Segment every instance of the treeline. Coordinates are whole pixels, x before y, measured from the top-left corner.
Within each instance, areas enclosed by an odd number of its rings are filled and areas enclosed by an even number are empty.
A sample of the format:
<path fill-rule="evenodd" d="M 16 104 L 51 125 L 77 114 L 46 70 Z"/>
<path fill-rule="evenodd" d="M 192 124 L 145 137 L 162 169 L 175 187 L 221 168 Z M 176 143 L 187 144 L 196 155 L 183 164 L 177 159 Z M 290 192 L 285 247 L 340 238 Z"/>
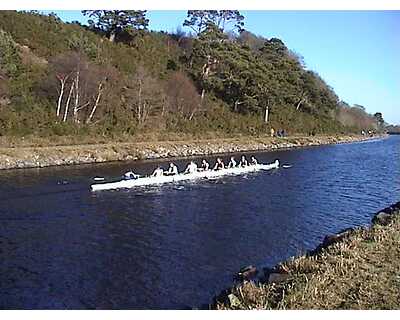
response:
<path fill-rule="evenodd" d="M 386 128 L 387 132 L 390 134 L 400 134 L 400 126 L 398 125 L 388 125 Z"/>
<path fill-rule="evenodd" d="M 356 104 L 351 106 L 345 102 L 341 101 L 337 110 L 337 118 L 343 125 L 356 131 L 368 130 L 379 131 L 377 132 L 385 131 L 386 124 L 381 113 L 378 112 L 373 115 L 367 113 L 364 106 Z"/>
<path fill-rule="evenodd" d="M 244 17 L 236 10 L 206 11 L 188 10 L 187 19 L 181 23 L 192 31 L 188 35 L 179 28 L 174 34 L 147 31 L 146 11 L 86 11 L 81 12 L 89 17 L 89 26 L 83 26 L 79 22 L 63 23 L 55 14 L 45 15 L 34 12 L 0 11 L 0 135 L 97 135 L 114 137 L 152 132 L 173 132 L 201 136 L 207 133 L 234 134 L 264 134 L 271 128 L 283 128 L 286 132 L 311 134 L 357 131 L 361 129 L 377 129 L 379 125 L 377 118 L 355 109 L 340 101 L 334 92 L 317 73 L 306 69 L 301 57 L 288 49 L 281 40 L 275 38 L 267 39 L 246 31 Z"/>

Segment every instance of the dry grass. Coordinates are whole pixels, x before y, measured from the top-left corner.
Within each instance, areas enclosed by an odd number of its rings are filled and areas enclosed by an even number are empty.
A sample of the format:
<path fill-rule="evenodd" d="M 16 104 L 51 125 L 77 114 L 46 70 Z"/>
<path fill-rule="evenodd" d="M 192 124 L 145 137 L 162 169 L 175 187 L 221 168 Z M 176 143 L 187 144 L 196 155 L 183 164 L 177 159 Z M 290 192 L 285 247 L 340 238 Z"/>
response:
<path fill-rule="evenodd" d="M 29 135 L 24 137 L 0 136 L 0 148 L 48 147 L 51 146 L 66 146 L 104 144 L 127 143 L 141 143 L 172 142 L 182 141 L 186 142 L 201 141 L 251 141 L 255 140 L 262 141 L 279 141 L 283 139 L 276 138 L 272 139 L 268 134 L 261 134 L 254 136 L 239 134 L 229 134 L 229 139 L 225 133 L 217 132 L 203 132 L 199 135 L 159 131 L 155 131 L 150 133 L 148 132 L 135 135 L 126 135 L 122 134 L 117 137 L 89 136 L 62 136 L 42 137 L 33 135 Z M 305 140 L 312 140 L 315 138 L 334 139 L 338 140 L 345 139 L 352 137 L 356 139 L 361 137 L 356 135 L 349 134 L 345 135 L 319 135 L 315 137 L 311 137 L 302 135 L 292 135 L 284 140 L 288 142 L 295 141 L 300 138 Z"/>
<path fill-rule="evenodd" d="M 89 136 L 62 136 L 42 137 L 31 135 L 23 137 L 1 136 L 0 139 L 0 147 L 4 148 L 15 147 L 37 147 L 60 146 L 80 145 L 97 144 L 129 143 L 157 142 L 172 141 L 195 141 L 200 139 L 209 140 L 222 138 L 227 136 L 220 133 L 210 132 L 205 132 L 198 136 L 190 134 L 169 132 L 160 132 L 156 131 L 149 133 L 142 133 L 135 135 L 126 135 L 122 134 L 117 137 Z M 238 135 L 230 135 L 230 138 L 236 139 L 244 137 L 248 138 L 248 136 Z"/>
<path fill-rule="evenodd" d="M 247 282 L 234 288 L 231 292 L 239 299 L 240 303 L 235 303 L 234 307 L 228 303 L 216 305 L 216 309 L 400 309 L 400 218 L 398 214 L 388 226 L 375 225 L 368 229 L 357 229 L 346 239 L 329 247 L 316 256 L 302 256 L 281 264 L 282 269 L 288 272 L 289 278 L 284 282 L 276 284 L 261 284 L 257 285 L 251 282 Z"/>

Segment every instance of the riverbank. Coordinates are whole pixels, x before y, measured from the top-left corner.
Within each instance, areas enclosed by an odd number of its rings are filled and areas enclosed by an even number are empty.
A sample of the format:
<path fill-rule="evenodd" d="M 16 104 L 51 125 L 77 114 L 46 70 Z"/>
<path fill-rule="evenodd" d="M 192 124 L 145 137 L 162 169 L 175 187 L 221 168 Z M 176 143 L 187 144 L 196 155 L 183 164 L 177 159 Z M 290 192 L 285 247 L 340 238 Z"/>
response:
<path fill-rule="evenodd" d="M 393 205 L 378 212 L 373 218 L 371 228 L 358 228 L 346 230 L 338 234 L 325 237 L 324 242 L 313 251 L 307 254 L 282 263 L 271 269 L 265 270 L 264 279 L 257 283 L 250 281 L 244 281 L 219 296 L 212 307 L 214 309 L 311 309 L 400 309 L 400 201 Z"/>
<path fill-rule="evenodd" d="M 24 147 L 0 147 L 0 169 L 28 168 L 95 163 L 118 161 L 129 161 L 136 160 L 194 156 L 249 151 L 269 151 L 289 148 L 293 148 L 342 143 L 347 143 L 377 138 L 354 135 L 345 136 L 319 136 L 309 137 L 297 136 L 281 138 L 261 137 L 243 137 L 230 139 L 173 141 L 143 142 L 134 142 L 95 144 L 75 145 Z"/>

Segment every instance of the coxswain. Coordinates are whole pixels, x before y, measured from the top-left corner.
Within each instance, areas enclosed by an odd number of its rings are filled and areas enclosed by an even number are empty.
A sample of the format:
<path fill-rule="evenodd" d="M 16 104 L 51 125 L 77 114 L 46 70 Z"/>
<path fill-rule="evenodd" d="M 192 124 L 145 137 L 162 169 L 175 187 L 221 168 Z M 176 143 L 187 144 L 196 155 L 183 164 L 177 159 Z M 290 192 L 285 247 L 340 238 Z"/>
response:
<path fill-rule="evenodd" d="M 178 174 L 178 170 L 177 166 L 173 163 L 171 161 L 169 168 L 167 172 L 167 175 L 176 175 Z"/>
<path fill-rule="evenodd" d="M 152 175 L 152 177 L 160 177 L 164 175 L 164 172 L 162 168 L 161 167 L 157 167 L 154 171 Z"/>
<path fill-rule="evenodd" d="M 208 171 L 209 169 L 209 164 L 204 158 L 202 161 L 201 169 L 204 171 Z"/>
<path fill-rule="evenodd" d="M 136 174 L 131 170 L 129 171 L 124 174 L 124 178 L 125 180 L 136 179 L 140 176 Z"/>
<path fill-rule="evenodd" d="M 220 170 L 225 168 L 225 166 L 221 158 L 217 158 L 215 165 L 213 169 L 214 170 Z"/>
<path fill-rule="evenodd" d="M 197 172 L 197 167 L 196 162 L 195 164 L 192 160 L 187 167 L 184 173 L 186 174 L 189 173 L 193 173 Z"/>
<path fill-rule="evenodd" d="M 248 166 L 248 162 L 245 156 L 243 155 L 241 158 L 241 160 L 239 164 L 240 167 L 244 167 Z"/>
<path fill-rule="evenodd" d="M 236 167 L 237 164 L 234 158 L 235 157 L 231 157 L 229 162 L 228 164 L 228 168 L 232 168 Z"/>
<path fill-rule="evenodd" d="M 253 156 L 252 156 L 250 161 L 251 165 L 257 165 L 258 163 L 257 159 Z"/>

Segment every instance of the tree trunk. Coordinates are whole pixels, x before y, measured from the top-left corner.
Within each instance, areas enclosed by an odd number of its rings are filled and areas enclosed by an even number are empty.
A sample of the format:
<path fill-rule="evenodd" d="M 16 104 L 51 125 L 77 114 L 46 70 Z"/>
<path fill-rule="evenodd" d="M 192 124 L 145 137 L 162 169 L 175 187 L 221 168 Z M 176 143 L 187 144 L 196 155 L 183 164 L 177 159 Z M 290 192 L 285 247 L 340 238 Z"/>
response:
<path fill-rule="evenodd" d="M 268 105 L 265 109 L 265 123 L 268 123 L 269 117 L 269 107 Z"/>
<path fill-rule="evenodd" d="M 298 103 L 296 107 L 296 110 L 299 110 L 300 107 L 303 102 L 303 99 L 301 99 Z"/>
<path fill-rule="evenodd" d="M 142 86 L 141 80 L 139 80 L 139 84 L 138 99 L 138 110 L 137 115 L 139 124 L 141 124 L 142 118 L 142 107 L 141 102 Z"/>
<path fill-rule="evenodd" d="M 98 88 L 98 94 L 94 105 L 88 118 L 87 119 L 86 123 L 89 124 L 91 121 L 96 110 L 101 97 L 103 84 L 101 81 Z"/>
<path fill-rule="evenodd" d="M 203 87 L 201 95 L 201 102 L 202 104 L 205 96 L 205 90 Z"/>
<path fill-rule="evenodd" d="M 76 73 L 75 86 L 75 104 L 74 108 L 73 113 L 74 122 L 77 123 L 79 122 L 78 116 L 79 100 L 79 78 L 80 74 L 79 69 Z"/>
<path fill-rule="evenodd" d="M 61 105 L 64 92 L 66 78 L 62 79 L 63 78 L 59 78 L 61 85 L 60 94 L 58 99 L 56 115 L 59 117 L 61 109 Z"/>
<path fill-rule="evenodd" d="M 196 114 L 197 108 L 194 108 L 191 113 L 189 117 L 189 121 L 190 121 L 193 119 L 195 112 Z"/>
<path fill-rule="evenodd" d="M 209 64 L 209 62 L 208 62 L 204 64 L 202 70 L 202 79 L 203 81 L 208 78 L 210 69 Z M 205 96 L 205 90 L 206 89 L 202 88 L 201 98 L 201 102 L 202 104 Z M 210 57 L 208 57 L 208 60 L 210 60 Z"/>
<path fill-rule="evenodd" d="M 239 111 L 238 107 L 239 105 L 245 103 L 240 101 L 241 100 L 236 100 L 234 104 L 234 111 L 237 112 Z"/>
<path fill-rule="evenodd" d="M 116 33 L 114 30 L 110 32 L 109 39 L 110 42 L 114 42 L 115 40 Z"/>
<path fill-rule="evenodd" d="M 66 103 L 63 119 L 63 122 L 66 122 L 69 108 L 69 105 L 72 94 L 74 87 L 74 83 L 75 85 L 74 81 L 71 85 L 68 97 Z"/>
<path fill-rule="evenodd" d="M 234 112 L 237 112 L 238 110 L 238 106 L 239 102 L 237 99 L 234 104 Z"/>

